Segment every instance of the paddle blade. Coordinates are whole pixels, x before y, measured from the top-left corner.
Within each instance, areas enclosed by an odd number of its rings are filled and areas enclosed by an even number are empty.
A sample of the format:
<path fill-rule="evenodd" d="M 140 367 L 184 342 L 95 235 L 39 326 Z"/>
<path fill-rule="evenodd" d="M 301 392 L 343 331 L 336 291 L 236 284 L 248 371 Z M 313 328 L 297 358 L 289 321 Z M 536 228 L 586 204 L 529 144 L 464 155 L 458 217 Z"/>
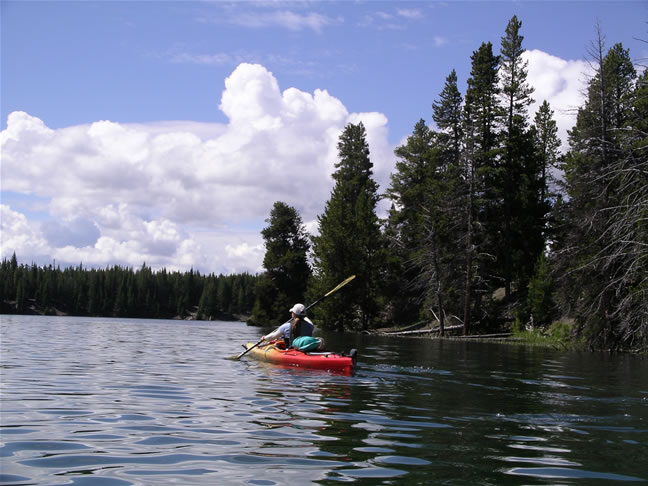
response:
<path fill-rule="evenodd" d="M 263 341 L 262 339 L 255 344 L 246 349 L 238 355 L 227 357 L 224 359 L 233 360 L 238 360 L 247 353 L 254 348 L 260 345 Z"/>
<path fill-rule="evenodd" d="M 338 290 L 347 284 L 354 279 L 355 279 L 356 275 L 352 275 L 339 284 L 333 289 L 326 294 L 325 293 L 325 297 L 330 295 Z"/>

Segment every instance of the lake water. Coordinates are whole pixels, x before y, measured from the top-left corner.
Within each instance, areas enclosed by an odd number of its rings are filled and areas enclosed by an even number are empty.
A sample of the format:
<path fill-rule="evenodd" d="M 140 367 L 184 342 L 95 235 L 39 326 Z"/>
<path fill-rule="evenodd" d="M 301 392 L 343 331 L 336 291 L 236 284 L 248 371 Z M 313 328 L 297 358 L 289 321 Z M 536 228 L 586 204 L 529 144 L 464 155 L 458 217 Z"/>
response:
<path fill-rule="evenodd" d="M 0 484 L 104 486 L 178 484 L 287 485 L 352 483 L 358 485 L 499 485 L 648 483 L 648 359 L 639 356 L 565 352 L 501 344 L 327 334 L 329 349 L 359 349 L 359 368 L 353 376 L 272 366 L 246 358 L 236 361 L 224 359 L 242 352 L 241 343 L 258 339 L 262 331 L 239 323 L 101 319 L 59 317 L 1 316 L 1 411 Z"/>

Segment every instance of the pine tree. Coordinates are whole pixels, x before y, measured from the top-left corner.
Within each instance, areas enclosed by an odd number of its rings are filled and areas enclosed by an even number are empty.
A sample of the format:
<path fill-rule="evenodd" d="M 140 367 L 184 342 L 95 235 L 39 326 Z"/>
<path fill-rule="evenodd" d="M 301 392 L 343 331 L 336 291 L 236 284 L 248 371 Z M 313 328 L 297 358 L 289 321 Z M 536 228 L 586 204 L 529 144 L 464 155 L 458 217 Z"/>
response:
<path fill-rule="evenodd" d="M 212 277 L 207 280 L 206 286 L 205 284 L 199 303 L 197 318 L 204 320 L 211 320 L 216 315 L 218 310 L 216 306 L 216 288 L 215 279 Z"/>
<path fill-rule="evenodd" d="M 438 155 L 430 175 L 428 195 L 424 209 L 426 238 L 426 251 L 422 254 L 425 270 L 423 277 L 432 284 L 428 291 L 428 300 L 436 302 L 441 335 L 444 331 L 446 310 L 455 315 L 461 315 L 463 309 L 459 292 L 466 281 L 461 277 L 465 269 L 464 253 L 456 250 L 463 246 L 464 231 L 467 225 L 466 200 L 467 187 L 464 144 L 463 100 L 457 86 L 457 73 L 453 70 L 447 78 L 438 102 L 433 103 L 432 117 L 439 129 L 435 145 Z"/>
<path fill-rule="evenodd" d="M 544 218 L 539 177 L 537 168 L 538 160 L 533 149 L 533 139 L 527 127 L 527 108 L 534 100 L 530 97 L 534 90 L 527 83 L 527 62 L 523 58 L 524 49 L 522 43 L 524 38 L 520 33 L 521 23 L 515 15 L 509 22 L 506 28 L 506 34 L 502 39 L 499 75 L 502 82 L 502 103 L 505 114 L 504 130 L 502 134 L 504 147 L 501 187 L 502 220 L 503 233 L 498 258 L 504 283 L 506 297 L 510 297 L 512 284 L 515 276 L 519 289 L 526 289 L 528 280 L 533 272 L 533 265 L 543 247 L 542 236 Z"/>
<path fill-rule="evenodd" d="M 499 57 L 493 54 L 491 43 L 482 43 L 479 49 L 471 55 L 472 67 L 465 98 L 464 110 L 465 154 L 462 164 L 466 182 L 466 191 L 464 195 L 466 216 L 466 226 L 463 238 L 465 251 L 464 318 L 464 333 L 467 333 L 472 323 L 472 315 L 481 314 L 482 296 L 492 290 L 493 284 L 492 280 L 497 275 L 495 261 L 500 242 L 496 236 L 503 233 L 500 220 L 501 210 L 501 174 L 497 127 L 502 115 L 497 99 L 500 92 L 498 85 L 498 71 Z"/>
<path fill-rule="evenodd" d="M 527 75 L 528 63 L 523 57 L 525 50 L 521 45 L 525 37 L 519 34 L 522 23 L 514 15 L 506 26 L 506 35 L 502 37 L 499 75 L 502 82 L 502 95 L 504 100 L 503 104 L 506 111 L 506 128 L 510 138 L 515 126 L 524 128 L 526 124 L 528 106 L 534 101 L 531 97 L 534 90 L 527 82 Z"/>
<path fill-rule="evenodd" d="M 583 335 L 595 347 L 629 345 L 637 340 L 646 342 L 637 332 L 645 327 L 645 317 L 629 318 L 628 312 L 636 316 L 633 311 L 635 298 L 645 294 L 634 291 L 645 287 L 644 275 L 632 271 L 645 257 L 645 244 L 640 235 L 645 225 L 640 216 L 631 216 L 642 196 L 641 188 L 646 188 L 646 180 L 635 164 L 646 156 L 624 144 L 624 135 L 629 127 L 628 121 L 635 119 L 634 108 L 636 74 L 627 51 L 619 43 L 606 53 L 603 34 L 597 28 L 597 37 L 591 50 L 597 65 L 596 74 L 589 83 L 587 100 L 579 110 L 575 127 L 569 132 L 570 150 L 566 156 L 565 169 L 566 185 L 569 196 L 569 230 L 561 248 L 560 273 L 564 275 L 560 293 L 563 307 L 576 317 Z"/>
<path fill-rule="evenodd" d="M 266 249 L 263 264 L 265 271 L 260 280 L 257 289 L 257 298 L 249 323 L 264 324 L 275 322 L 283 322 L 290 317 L 288 311 L 296 302 L 303 302 L 311 270 L 307 260 L 307 255 L 310 247 L 305 228 L 301 218 L 296 209 L 280 201 L 274 203 L 270 216 L 266 221 L 268 225 L 262 231 Z M 235 291 L 234 296 L 238 296 Z"/>
<path fill-rule="evenodd" d="M 540 197 L 541 201 L 545 202 L 550 195 L 547 190 L 550 185 L 556 185 L 557 181 L 552 174 L 552 169 L 558 169 L 560 141 L 557 134 L 558 130 L 553 111 L 548 103 L 545 99 L 536 113 L 534 123 L 534 131 L 535 143 L 540 170 L 541 187 L 542 191 Z"/>
<path fill-rule="evenodd" d="M 535 271 L 533 277 L 530 281 L 528 287 L 528 291 L 527 306 L 530 319 L 534 326 L 544 326 L 549 325 L 552 321 L 554 310 L 553 287 L 553 282 L 551 274 L 551 268 L 543 251 L 539 256 L 535 266 Z"/>
<path fill-rule="evenodd" d="M 401 252 L 401 263 L 390 273 L 391 285 L 402 280 L 390 295 L 409 297 L 400 302 L 400 318 L 437 319 L 443 331 L 446 309 L 459 299 L 450 293 L 462 285 L 456 277 L 462 273 L 456 251 L 459 238 L 458 229 L 463 227 L 461 190 L 463 183 L 460 162 L 463 130 L 462 123 L 462 98 L 457 87 L 457 74 L 453 70 L 446 79 L 446 83 L 438 101 L 433 102 L 433 119 L 439 128 L 439 132 L 431 131 L 421 119 L 405 144 L 394 151 L 399 158 L 388 194 L 395 204 L 390 213 L 388 234 L 397 240 L 396 248 Z M 408 309 L 418 311 L 415 315 L 407 314 Z M 452 312 L 457 313 L 461 310 L 454 308 Z"/>
<path fill-rule="evenodd" d="M 389 266 L 390 270 L 388 275 L 391 307 L 395 312 L 389 319 L 398 319 L 402 324 L 419 319 L 422 301 L 421 296 L 422 292 L 416 282 L 422 271 L 417 255 L 421 253 L 425 244 L 424 216 L 422 209 L 425 205 L 433 155 L 434 134 L 421 118 L 416 125 L 412 134 L 408 138 L 406 144 L 395 148 L 397 159 L 395 170 L 391 177 L 391 185 L 387 192 L 388 197 L 393 201 L 393 206 L 389 213 L 387 233 L 390 239 L 389 252 L 393 255 Z"/>
<path fill-rule="evenodd" d="M 379 278 L 384 267 L 384 258 L 382 238 L 376 207 L 378 200 L 377 185 L 372 178 L 372 167 L 364 124 L 348 124 L 341 134 L 338 145 L 339 158 L 333 177 L 335 184 L 324 211 L 318 218 L 320 235 L 312 238 L 315 282 L 310 295 L 321 295 L 351 275 L 357 276 L 353 284 L 319 306 L 317 310 L 323 326 L 342 330 L 358 323 L 362 329 L 367 329 L 378 311 L 378 296 L 381 283 Z"/>
<path fill-rule="evenodd" d="M 27 299 L 25 294 L 25 290 L 26 284 L 25 285 L 26 277 L 24 274 L 22 278 L 18 278 L 18 282 L 16 292 L 16 308 L 19 313 L 24 312 L 26 308 L 26 301 Z"/>
<path fill-rule="evenodd" d="M 457 85 L 457 78 L 456 71 L 452 69 L 452 72 L 447 76 L 444 87 L 440 95 L 439 101 L 434 102 L 432 106 L 433 110 L 432 118 L 437 125 L 439 131 L 437 144 L 442 147 L 444 160 L 449 164 L 458 164 L 461 153 L 461 147 L 463 138 L 462 113 L 462 104 L 463 100 Z"/>

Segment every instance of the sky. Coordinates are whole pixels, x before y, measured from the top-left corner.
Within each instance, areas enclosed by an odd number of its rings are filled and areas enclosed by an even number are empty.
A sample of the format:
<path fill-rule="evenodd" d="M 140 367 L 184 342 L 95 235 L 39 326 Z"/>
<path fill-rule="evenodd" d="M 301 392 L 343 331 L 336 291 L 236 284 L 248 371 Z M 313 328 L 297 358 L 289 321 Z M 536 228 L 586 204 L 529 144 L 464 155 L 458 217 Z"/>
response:
<path fill-rule="evenodd" d="M 545 99 L 551 104 L 564 145 L 591 69 L 587 53 L 599 24 L 609 47 L 620 41 L 640 68 L 648 57 L 648 2 L 642 1 L 280 1 L 22 1 L 0 0 L 1 15 L 0 52 L 0 199 L 1 237 L 0 258 L 10 258 L 14 251 L 22 264 L 99 267 L 118 265 L 222 274 L 261 271 L 265 250 L 261 234 L 276 200 L 295 207 L 310 233 L 317 233 L 317 221 L 332 191 L 339 135 L 348 123 L 364 123 L 379 191 L 387 190 L 395 164 L 394 149 L 406 139 L 421 118 L 432 127 L 431 113 L 449 73 L 455 69 L 462 94 L 471 70 L 470 55 L 488 41 L 498 54 L 507 23 L 516 14 L 521 23 L 530 84 L 535 88 L 530 114 Z"/>

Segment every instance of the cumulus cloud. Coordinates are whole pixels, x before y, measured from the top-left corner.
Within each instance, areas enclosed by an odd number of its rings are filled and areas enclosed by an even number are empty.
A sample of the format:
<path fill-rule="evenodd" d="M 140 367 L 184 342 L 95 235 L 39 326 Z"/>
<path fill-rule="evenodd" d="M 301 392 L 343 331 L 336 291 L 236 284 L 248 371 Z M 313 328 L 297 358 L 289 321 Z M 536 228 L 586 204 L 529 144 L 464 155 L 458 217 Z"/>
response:
<path fill-rule="evenodd" d="M 44 263 L 48 256 L 48 247 L 47 243 L 33 223 L 28 222 L 27 218 L 21 213 L 14 211 L 7 205 L 0 204 L 0 221 L 1 235 L 0 239 L 2 247 L 2 256 L 9 258 L 14 252 L 20 257 L 25 254 L 30 256 L 28 262 L 34 261 Z"/>
<path fill-rule="evenodd" d="M 138 266 L 145 262 L 155 268 L 184 269 L 193 268 L 220 273 L 260 270 L 264 252 L 260 230 L 274 202 L 280 200 L 295 207 L 305 221 L 315 221 L 330 194 L 339 136 L 347 122 L 364 122 L 377 180 L 385 187 L 392 167 L 392 150 L 387 141 L 387 119 L 382 113 L 349 113 L 341 101 L 322 89 L 311 93 L 292 88 L 281 90 L 275 77 L 262 65 L 240 64 L 225 81 L 220 108 L 229 120 L 224 125 L 187 122 L 162 122 L 147 124 L 122 124 L 105 120 L 83 125 L 51 130 L 44 121 L 21 111 L 10 114 L 6 129 L 0 132 L 2 190 L 30 194 L 48 201 L 49 221 L 29 220 L 29 213 L 4 205 L 2 209 L 2 256 L 10 256 L 13 251 L 28 261 L 35 255 L 46 255 L 62 263 L 96 265 L 120 264 Z"/>
<path fill-rule="evenodd" d="M 584 92 L 588 78 L 592 74 L 590 65 L 586 61 L 580 60 L 565 60 L 539 50 L 528 50 L 523 55 L 528 62 L 528 83 L 536 89 L 532 96 L 536 102 L 530 107 L 530 113 L 535 113 L 544 100 L 547 100 L 553 109 L 558 128 L 558 135 L 562 141 L 562 148 L 567 149 L 567 130 L 572 128 L 575 122 L 576 109 L 581 106 L 584 99 Z"/>

